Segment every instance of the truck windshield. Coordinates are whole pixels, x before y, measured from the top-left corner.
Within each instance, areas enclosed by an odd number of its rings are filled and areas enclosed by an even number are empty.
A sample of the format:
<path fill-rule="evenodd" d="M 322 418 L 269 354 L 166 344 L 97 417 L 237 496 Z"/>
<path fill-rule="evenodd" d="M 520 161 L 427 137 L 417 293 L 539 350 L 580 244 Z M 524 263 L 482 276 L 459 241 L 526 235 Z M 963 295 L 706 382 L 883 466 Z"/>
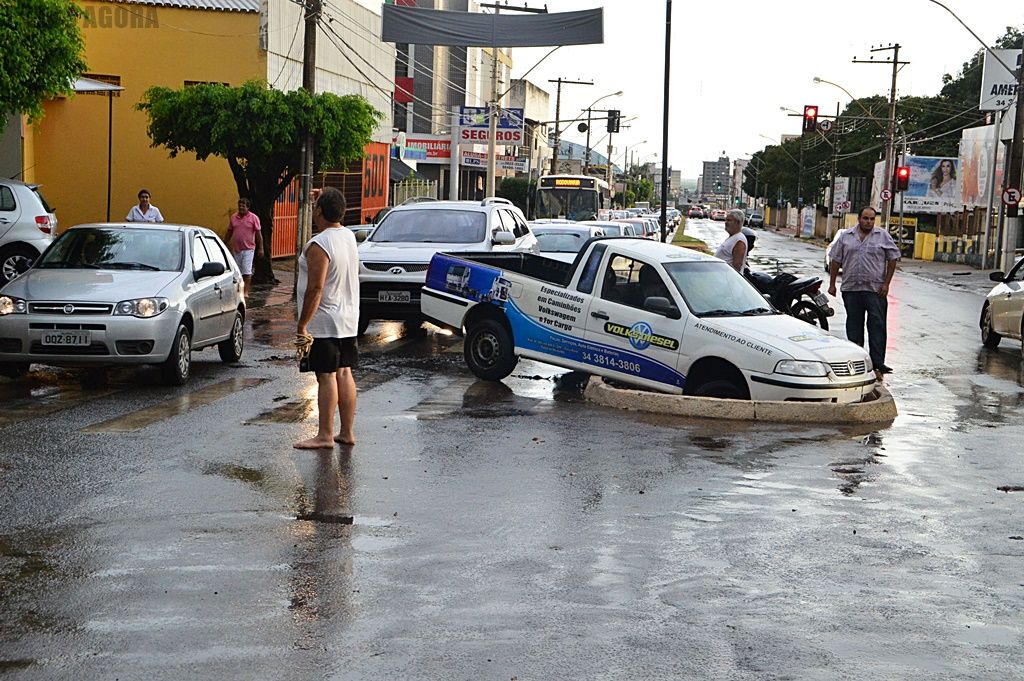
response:
<path fill-rule="evenodd" d="M 569 189 L 546 189 L 538 189 L 537 196 L 536 217 L 540 219 L 563 217 L 575 221 L 592 220 L 598 218 L 599 200 L 598 192 L 593 190 Z"/>
<path fill-rule="evenodd" d="M 390 242 L 415 243 L 447 243 L 451 244 L 478 243 L 485 241 L 486 225 L 486 213 L 478 211 L 438 209 L 397 211 L 389 212 L 368 240 L 375 243 Z"/>
<path fill-rule="evenodd" d="M 756 289 L 724 261 L 702 261 L 666 263 L 664 267 L 693 314 L 700 317 L 725 316 L 743 316 L 776 313 Z"/>

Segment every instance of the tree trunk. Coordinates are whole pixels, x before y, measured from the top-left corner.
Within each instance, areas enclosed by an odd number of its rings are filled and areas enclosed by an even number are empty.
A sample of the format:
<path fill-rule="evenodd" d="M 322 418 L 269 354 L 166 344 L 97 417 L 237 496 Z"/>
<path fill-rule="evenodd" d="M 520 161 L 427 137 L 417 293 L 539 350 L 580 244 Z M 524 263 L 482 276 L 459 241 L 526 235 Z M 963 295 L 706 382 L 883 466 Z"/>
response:
<path fill-rule="evenodd" d="M 264 248 L 261 256 L 254 259 L 253 272 L 253 285 L 271 285 L 279 283 L 273 272 L 271 257 L 271 249 L 273 233 L 274 205 L 276 198 L 270 198 L 266 195 L 251 197 L 252 205 L 252 211 L 256 213 L 260 221 Z"/>

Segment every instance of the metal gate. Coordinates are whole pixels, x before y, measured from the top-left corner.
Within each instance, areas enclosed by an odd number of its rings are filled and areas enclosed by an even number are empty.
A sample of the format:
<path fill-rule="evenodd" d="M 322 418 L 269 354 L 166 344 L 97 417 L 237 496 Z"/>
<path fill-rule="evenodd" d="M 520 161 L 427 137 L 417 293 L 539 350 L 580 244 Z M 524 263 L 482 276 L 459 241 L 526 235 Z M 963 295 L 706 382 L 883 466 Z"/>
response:
<path fill-rule="evenodd" d="M 391 192 L 391 205 L 400 205 L 405 201 L 411 198 L 422 197 L 437 198 L 438 183 L 433 181 L 409 177 L 392 185 Z"/>

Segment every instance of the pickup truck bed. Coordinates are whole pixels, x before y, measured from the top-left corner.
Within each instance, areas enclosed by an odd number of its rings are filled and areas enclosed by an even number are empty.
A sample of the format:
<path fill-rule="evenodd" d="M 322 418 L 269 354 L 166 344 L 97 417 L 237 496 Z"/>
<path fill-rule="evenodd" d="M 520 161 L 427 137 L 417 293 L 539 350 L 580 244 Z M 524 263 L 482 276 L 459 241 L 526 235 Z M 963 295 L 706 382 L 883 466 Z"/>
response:
<path fill-rule="evenodd" d="M 463 253 L 451 254 L 452 258 L 458 258 L 489 266 L 499 270 L 511 271 L 560 286 L 567 286 L 576 268 L 576 264 L 563 262 L 530 253 L 488 252 L 467 252 Z"/>

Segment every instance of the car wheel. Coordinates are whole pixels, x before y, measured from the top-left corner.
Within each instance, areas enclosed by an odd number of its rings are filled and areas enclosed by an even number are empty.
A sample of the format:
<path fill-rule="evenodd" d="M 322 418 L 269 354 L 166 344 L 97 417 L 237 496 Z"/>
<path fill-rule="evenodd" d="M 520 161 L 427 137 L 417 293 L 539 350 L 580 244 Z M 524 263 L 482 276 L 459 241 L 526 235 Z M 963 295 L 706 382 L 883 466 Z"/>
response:
<path fill-rule="evenodd" d="M 39 253 L 29 246 L 15 245 L 0 251 L 0 285 L 3 285 L 17 277 L 20 273 L 19 268 L 26 265 L 30 265 L 38 258 Z"/>
<path fill-rule="evenodd" d="M 982 343 L 984 347 L 991 349 L 996 349 L 1002 339 L 1001 335 L 995 332 L 992 327 L 992 314 L 990 305 L 986 303 L 983 308 L 981 321 L 980 325 L 981 329 Z"/>
<path fill-rule="evenodd" d="M 357 334 L 359 337 L 365 334 L 372 320 L 362 315 L 361 314 L 358 321 Z"/>
<path fill-rule="evenodd" d="M 514 355 L 514 346 L 512 337 L 508 329 L 497 320 L 485 319 L 473 325 L 467 332 L 464 344 L 465 359 L 470 369 L 478 378 L 491 381 L 499 381 L 510 375 L 518 362 L 518 358 Z"/>
<path fill-rule="evenodd" d="M 713 380 L 705 383 L 697 388 L 693 393 L 694 396 L 726 399 L 749 400 L 749 391 L 745 385 L 741 386 L 730 380 Z"/>
<path fill-rule="evenodd" d="M 29 372 L 29 363 L 15 362 L 4 362 L 0 364 L 0 376 L 1 376 L 11 379 L 17 379 Z"/>
<path fill-rule="evenodd" d="M 791 312 L 792 316 L 814 326 L 818 326 L 824 330 L 828 330 L 828 319 L 824 312 L 816 305 L 807 301 L 800 301 L 793 305 Z"/>
<path fill-rule="evenodd" d="M 238 362 L 242 355 L 244 347 L 244 319 L 241 311 L 236 311 L 235 318 L 231 330 L 231 335 L 225 340 L 218 344 L 218 349 L 221 360 L 230 363 Z"/>
<path fill-rule="evenodd" d="M 180 324 L 168 357 L 161 366 L 161 371 L 165 382 L 171 385 L 184 385 L 189 378 L 191 362 L 191 341 L 189 329 L 186 325 Z"/>

